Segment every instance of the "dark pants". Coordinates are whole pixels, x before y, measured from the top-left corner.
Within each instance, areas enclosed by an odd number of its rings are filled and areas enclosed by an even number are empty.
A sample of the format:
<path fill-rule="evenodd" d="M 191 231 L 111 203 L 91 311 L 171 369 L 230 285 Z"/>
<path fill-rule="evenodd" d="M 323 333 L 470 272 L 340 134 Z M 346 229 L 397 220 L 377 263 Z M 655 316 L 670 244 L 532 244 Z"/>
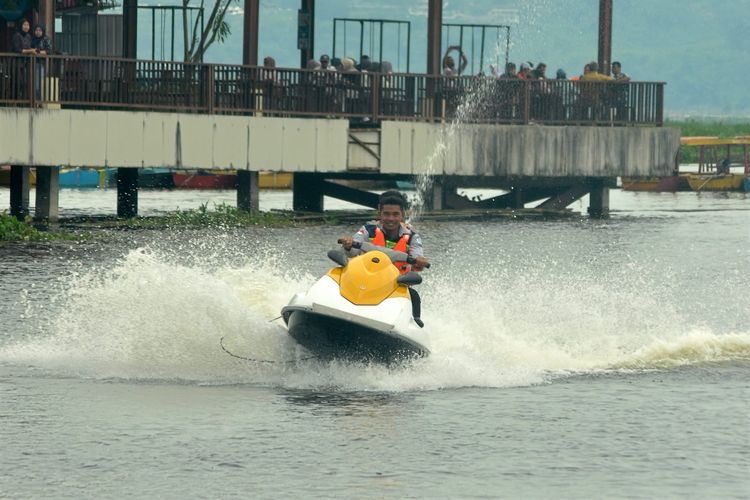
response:
<path fill-rule="evenodd" d="M 420 318 L 421 314 L 421 299 L 417 291 L 413 288 L 409 287 L 408 289 L 410 294 L 412 306 L 413 318 Z"/>

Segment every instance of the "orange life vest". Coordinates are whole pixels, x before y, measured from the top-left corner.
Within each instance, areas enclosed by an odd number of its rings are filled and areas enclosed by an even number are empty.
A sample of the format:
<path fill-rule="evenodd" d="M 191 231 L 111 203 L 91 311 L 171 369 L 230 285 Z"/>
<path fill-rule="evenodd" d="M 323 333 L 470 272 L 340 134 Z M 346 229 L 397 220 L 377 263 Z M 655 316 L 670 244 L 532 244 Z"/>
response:
<path fill-rule="evenodd" d="M 385 234 L 379 227 L 375 227 L 375 236 L 370 240 L 374 245 L 391 249 L 408 254 L 409 242 L 412 234 L 406 234 L 402 235 L 398 242 L 389 244 L 385 237 Z M 405 274 L 411 270 L 411 265 L 405 262 L 393 262 L 401 274 Z"/>

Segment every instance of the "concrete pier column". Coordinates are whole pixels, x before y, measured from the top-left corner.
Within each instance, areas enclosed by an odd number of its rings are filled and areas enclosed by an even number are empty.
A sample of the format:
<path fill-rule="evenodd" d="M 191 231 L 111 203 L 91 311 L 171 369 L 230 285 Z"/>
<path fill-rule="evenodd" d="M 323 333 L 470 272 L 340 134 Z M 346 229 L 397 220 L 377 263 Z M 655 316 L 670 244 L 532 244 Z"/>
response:
<path fill-rule="evenodd" d="M 259 209 L 259 173 L 256 171 L 249 171 L 241 170 L 237 172 L 237 207 L 241 210 L 248 211 L 252 213 L 258 213 Z"/>
<path fill-rule="evenodd" d="M 516 209 L 521 209 L 525 208 L 524 197 L 523 189 L 518 187 L 513 187 L 511 190 L 512 197 L 511 204 L 511 208 Z"/>
<path fill-rule="evenodd" d="M 436 176 L 432 181 L 427 194 L 428 198 L 426 205 L 429 210 L 434 211 L 442 210 L 446 208 L 446 198 L 445 193 L 446 185 L 444 179 Z"/>
<path fill-rule="evenodd" d="M 118 217 L 127 218 L 136 217 L 138 213 L 138 178 L 139 170 L 136 168 L 117 168 L 117 213 Z"/>
<path fill-rule="evenodd" d="M 588 212 L 591 218 L 605 218 L 609 216 L 609 187 L 605 184 L 604 180 L 599 179 L 592 181 L 589 197 L 589 202 Z"/>
<path fill-rule="evenodd" d="M 12 165 L 10 177 L 10 214 L 22 221 L 29 213 L 30 172 L 30 168 L 25 166 Z"/>
<path fill-rule="evenodd" d="M 59 215 L 59 167 L 40 166 L 42 167 L 36 167 L 37 178 L 36 193 L 36 202 L 34 220 L 41 221 L 57 222 Z"/>
<path fill-rule="evenodd" d="M 324 190 L 323 179 L 319 174 L 299 172 L 294 174 L 293 181 L 293 210 L 298 211 L 323 212 L 324 206 Z"/>

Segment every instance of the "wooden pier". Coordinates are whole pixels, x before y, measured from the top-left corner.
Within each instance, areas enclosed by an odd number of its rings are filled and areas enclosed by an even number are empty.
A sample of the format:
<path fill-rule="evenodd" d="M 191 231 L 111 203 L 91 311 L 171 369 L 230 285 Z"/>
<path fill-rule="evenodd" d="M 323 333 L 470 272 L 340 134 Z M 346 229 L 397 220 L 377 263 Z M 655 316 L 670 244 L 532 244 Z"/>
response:
<path fill-rule="evenodd" d="M 671 174 L 679 146 L 679 131 L 663 127 L 664 82 L 615 83 L 561 80 L 506 80 L 482 76 L 441 76 L 439 60 L 442 1 L 428 1 L 428 74 L 346 73 L 257 66 L 258 1 L 245 0 L 246 21 L 242 65 L 208 64 L 137 60 L 135 56 L 135 0 L 124 3 L 124 58 L 0 54 L 0 164 L 12 164 L 11 213 L 23 217 L 28 211 L 28 170 L 37 167 L 37 219 L 57 218 L 58 167 L 118 168 L 118 216 L 129 217 L 138 214 L 138 171 L 143 168 L 237 170 L 237 202 L 240 209 L 258 210 L 259 170 L 294 174 L 294 209 L 322 211 L 324 195 L 370 206 L 376 202 L 373 194 L 336 182 L 344 180 L 412 179 L 422 175 L 430 175 L 429 209 L 526 207 L 561 208 L 590 193 L 590 214 L 600 217 L 608 212 L 608 190 L 618 176 L 662 176 Z M 509 194 L 479 203 L 457 195 L 459 187 L 501 188 Z M 602 9 L 599 39 L 611 37 L 611 9 Z M 600 63 L 609 61 L 609 43 L 600 44 Z M 55 9 L 50 0 L 40 0 L 41 10 Z M 312 42 L 301 51 L 303 56 L 312 54 Z M 314 9 L 314 2 L 306 0 L 303 8 Z"/>

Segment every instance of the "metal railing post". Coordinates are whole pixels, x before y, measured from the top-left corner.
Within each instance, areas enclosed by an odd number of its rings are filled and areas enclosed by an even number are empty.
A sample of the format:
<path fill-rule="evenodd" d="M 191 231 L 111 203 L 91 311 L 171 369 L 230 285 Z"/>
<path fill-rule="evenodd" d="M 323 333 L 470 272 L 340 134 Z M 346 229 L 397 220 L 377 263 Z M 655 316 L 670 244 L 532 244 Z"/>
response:
<path fill-rule="evenodd" d="M 657 93 L 656 98 L 656 126 L 663 126 L 664 104 L 664 83 L 656 83 L 657 87 L 656 89 Z"/>
<path fill-rule="evenodd" d="M 36 62 L 35 57 L 26 57 L 29 62 L 29 83 L 28 87 L 30 92 L 29 102 L 31 107 L 36 107 Z"/>
<path fill-rule="evenodd" d="M 523 124 L 529 124 L 530 120 L 530 109 L 531 93 L 530 82 L 526 80 L 523 81 L 524 90 L 523 95 L 524 95 L 523 112 Z"/>
<path fill-rule="evenodd" d="M 371 118 L 372 122 L 376 122 L 379 118 L 380 112 L 380 92 L 382 87 L 381 84 L 381 79 L 385 76 L 380 73 L 373 73 L 371 80 Z"/>
<path fill-rule="evenodd" d="M 214 65 L 207 65 L 206 68 L 206 82 L 205 82 L 207 94 L 206 99 L 207 112 L 210 114 L 214 114 L 215 101 L 214 103 L 215 90 Z"/>

